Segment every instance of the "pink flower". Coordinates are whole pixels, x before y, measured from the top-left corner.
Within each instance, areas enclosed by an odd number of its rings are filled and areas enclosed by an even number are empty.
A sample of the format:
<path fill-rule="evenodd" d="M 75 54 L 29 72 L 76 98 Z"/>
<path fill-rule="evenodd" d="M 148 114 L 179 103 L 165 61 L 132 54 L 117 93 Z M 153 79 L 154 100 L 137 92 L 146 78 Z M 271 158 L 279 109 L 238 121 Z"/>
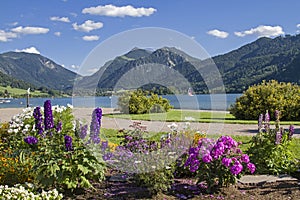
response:
<path fill-rule="evenodd" d="M 243 169 L 243 168 L 242 164 L 238 161 L 236 161 L 233 166 L 231 166 L 230 170 L 233 175 L 238 175 Z"/>
<path fill-rule="evenodd" d="M 250 161 L 249 156 L 247 154 L 243 154 L 241 158 L 241 161 L 245 163 L 249 163 Z"/>
<path fill-rule="evenodd" d="M 255 172 L 256 168 L 254 164 L 249 162 L 247 165 L 247 167 L 251 174 L 253 174 Z"/>

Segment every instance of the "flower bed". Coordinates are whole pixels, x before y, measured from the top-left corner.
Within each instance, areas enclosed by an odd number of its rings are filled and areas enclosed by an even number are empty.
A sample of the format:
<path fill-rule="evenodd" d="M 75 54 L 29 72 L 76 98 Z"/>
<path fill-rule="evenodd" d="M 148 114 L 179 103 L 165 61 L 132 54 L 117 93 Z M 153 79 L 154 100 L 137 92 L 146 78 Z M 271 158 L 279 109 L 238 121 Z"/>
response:
<path fill-rule="evenodd" d="M 229 136 L 222 136 L 217 139 L 206 138 L 206 134 L 189 129 L 188 125 L 180 130 L 175 123 L 170 126 L 171 132 L 158 139 L 148 139 L 146 128 L 141 123 L 135 122 L 128 131 L 123 130 L 118 133 L 121 143 L 116 145 L 100 134 L 102 114 L 101 108 L 96 108 L 92 114 L 92 121 L 90 125 L 77 121 L 72 114 L 72 107 L 52 106 L 50 101 L 46 101 L 43 107 L 28 108 L 18 115 L 14 116 L 9 124 L 2 124 L 0 134 L 1 143 L 0 147 L 2 151 L 0 155 L 0 183 L 4 185 L 0 191 L 0 197 L 10 195 L 10 191 L 27 189 L 21 196 L 28 196 L 37 195 L 36 199 L 47 193 L 54 199 L 62 198 L 60 194 L 68 196 L 77 191 L 88 191 L 92 188 L 98 188 L 103 198 L 112 190 L 104 185 L 115 186 L 106 180 L 111 177 L 111 173 L 123 174 L 125 183 L 144 191 L 151 196 L 164 195 L 180 198 L 187 198 L 195 196 L 202 197 L 208 194 L 214 196 L 223 188 L 228 188 L 237 184 L 237 180 L 244 174 L 254 174 L 257 168 L 259 173 L 294 173 L 299 167 L 299 162 L 288 148 L 293 134 L 293 126 L 285 131 L 279 124 L 279 112 L 276 113 L 276 126 L 273 131 L 270 127 L 267 113 L 264 122 L 260 116 L 258 135 L 254 136 L 247 151 L 243 153 L 239 147 L 241 144 Z M 180 186 L 186 184 L 185 192 L 181 192 Z M 34 187 L 28 188 L 29 181 Z M 257 158 L 257 154 L 263 160 Z M 55 187 L 58 191 L 53 190 Z"/>

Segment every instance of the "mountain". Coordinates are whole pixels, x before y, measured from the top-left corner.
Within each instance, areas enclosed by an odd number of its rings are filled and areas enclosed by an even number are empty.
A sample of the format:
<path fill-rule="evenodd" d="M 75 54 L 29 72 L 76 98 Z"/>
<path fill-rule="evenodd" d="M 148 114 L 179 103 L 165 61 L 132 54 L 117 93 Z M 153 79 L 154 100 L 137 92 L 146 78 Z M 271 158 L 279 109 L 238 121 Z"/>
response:
<path fill-rule="evenodd" d="M 56 90 L 62 90 L 66 91 L 72 89 L 73 83 L 77 75 L 76 73 L 72 72 L 57 64 L 53 61 L 47 58 L 37 54 L 26 53 L 22 52 L 8 52 L 6 53 L 0 54 L 0 72 L 10 77 L 29 83 L 38 87 L 44 87 Z"/>
<path fill-rule="evenodd" d="M 6 80 L 6 84 L 13 82 L 23 81 L 21 85 L 29 84 L 46 87 L 51 89 L 62 90 L 71 90 L 74 84 L 78 94 L 88 94 L 92 95 L 96 92 L 102 94 L 108 91 L 134 88 L 141 87 L 145 89 L 156 89 L 161 92 L 171 92 L 163 88 L 162 85 L 172 90 L 177 93 L 186 93 L 191 86 L 195 93 L 205 93 L 212 92 L 208 90 L 213 88 L 215 93 L 221 88 L 220 77 L 210 69 L 215 65 L 221 74 L 221 79 L 225 86 L 226 92 L 242 92 L 252 85 L 259 83 L 263 80 L 275 79 L 279 81 L 290 82 L 300 84 L 300 35 L 288 35 L 276 37 L 272 39 L 264 37 L 260 38 L 253 42 L 225 54 L 216 56 L 211 59 L 202 60 L 195 58 L 180 50 L 173 47 L 165 47 L 154 50 L 135 48 L 123 55 L 118 56 L 114 59 L 106 62 L 97 72 L 89 76 L 78 76 L 73 72 L 66 69 L 47 58 L 36 54 L 21 53 L 11 52 L 0 54 L 0 84 Z"/>
<path fill-rule="evenodd" d="M 148 83 L 147 71 L 155 69 L 158 77 L 158 82 L 165 78 L 165 83 L 169 81 L 169 85 L 177 87 L 184 82 L 176 80 L 172 80 L 172 75 L 164 66 L 177 71 L 190 83 L 196 93 L 208 93 L 208 88 L 216 88 L 220 87 L 217 77 L 209 70 L 213 65 L 212 60 L 214 61 L 220 73 L 227 92 L 242 92 L 252 85 L 259 83 L 263 80 L 268 80 L 275 79 L 279 81 L 292 82 L 300 84 L 300 35 L 291 36 L 287 35 L 277 37 L 273 39 L 264 37 L 258 39 L 237 49 L 222 55 L 216 56 L 211 59 L 203 60 L 196 59 L 173 47 L 166 47 L 152 51 L 135 48 L 126 54 L 108 62 L 96 73 L 88 77 L 83 78 L 81 84 L 87 86 L 91 86 L 91 81 L 93 84 L 92 88 L 98 87 L 99 90 L 111 90 L 120 84 L 120 80 L 127 83 L 118 89 L 127 89 L 143 82 Z M 136 70 L 135 74 L 139 76 L 130 75 L 132 70 Z M 141 66 L 148 66 L 148 69 L 144 68 Z M 127 77 L 124 78 L 125 73 Z M 154 86 L 153 83 L 150 88 Z M 186 85 L 182 88 L 188 87 Z"/>
<path fill-rule="evenodd" d="M 300 83 L 299 74 L 300 76 L 300 35 L 291 36 L 287 35 L 285 36 L 280 36 L 273 39 L 263 37 L 249 44 L 243 46 L 238 49 L 225 54 L 214 57 L 212 58 L 219 69 L 222 75 L 224 83 L 228 92 L 242 92 L 249 86 L 260 82 L 263 80 L 275 79 L 280 81 Z"/>

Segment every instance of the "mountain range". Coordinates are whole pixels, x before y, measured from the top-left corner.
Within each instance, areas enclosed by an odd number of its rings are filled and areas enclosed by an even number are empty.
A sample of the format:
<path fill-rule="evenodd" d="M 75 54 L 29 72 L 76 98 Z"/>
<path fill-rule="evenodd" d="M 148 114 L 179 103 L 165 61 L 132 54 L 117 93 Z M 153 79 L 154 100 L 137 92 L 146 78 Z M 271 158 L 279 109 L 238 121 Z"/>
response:
<path fill-rule="evenodd" d="M 178 92 L 182 92 L 188 87 L 192 87 L 196 93 L 208 93 L 213 87 L 217 92 L 220 85 L 217 75 L 211 71 L 214 62 L 221 75 L 226 91 L 231 93 L 236 92 L 242 92 L 252 85 L 259 83 L 263 80 L 268 80 L 275 79 L 279 81 L 290 82 L 300 84 L 300 35 L 287 35 L 274 38 L 274 39 L 262 37 L 253 42 L 225 54 L 216 56 L 211 59 L 201 60 L 190 56 L 184 52 L 172 47 L 164 47 L 159 49 L 153 50 L 135 48 L 123 55 L 118 56 L 114 59 L 106 62 L 97 72 L 89 76 L 80 76 L 66 69 L 47 58 L 37 54 L 10 52 L 0 54 L 0 85 L 6 85 L 13 82 L 15 83 L 19 81 L 20 85 L 31 85 L 39 87 L 41 86 L 56 90 L 71 91 L 75 80 L 75 85 L 79 92 L 92 90 L 96 89 L 100 93 L 114 89 L 128 89 L 132 87 L 139 86 L 149 89 L 158 88 L 162 90 L 161 85 L 171 88 L 179 88 Z"/>

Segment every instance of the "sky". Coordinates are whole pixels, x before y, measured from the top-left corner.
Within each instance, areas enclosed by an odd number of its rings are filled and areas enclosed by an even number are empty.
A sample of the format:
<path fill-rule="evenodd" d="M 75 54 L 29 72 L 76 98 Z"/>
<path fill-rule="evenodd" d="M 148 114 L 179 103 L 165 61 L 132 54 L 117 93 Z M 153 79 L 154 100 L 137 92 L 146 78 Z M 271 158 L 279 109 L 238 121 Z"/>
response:
<path fill-rule="evenodd" d="M 292 35 L 300 33 L 300 0 L 279 1 L 275 0 L 253 0 L 249 1 L 237 0 L 114 0 L 33 0 L 28 1 L 20 0 L 2 0 L 0 4 L 0 53 L 11 51 L 21 51 L 40 54 L 48 58 L 70 70 L 79 72 L 84 75 L 94 73 L 98 66 L 87 67 L 85 71 L 79 69 L 96 48 L 101 49 L 96 56 L 100 57 L 103 53 L 103 60 L 118 56 L 136 46 L 145 48 L 146 46 L 128 42 L 128 40 L 134 40 L 135 34 L 127 35 L 131 33 L 141 34 L 140 30 L 153 30 L 153 28 L 162 30 L 161 40 L 164 40 L 163 33 L 179 34 L 200 45 L 209 56 L 213 56 L 223 54 L 254 41 L 260 37 L 272 37 L 283 36 L 287 34 Z M 148 41 L 148 45 L 157 40 L 161 36 L 148 31 L 148 35 L 144 35 L 143 39 Z M 175 39 L 175 43 L 180 43 L 180 39 Z M 161 42 L 162 47 L 169 43 Z M 152 45 L 158 47 L 160 45 Z"/>

